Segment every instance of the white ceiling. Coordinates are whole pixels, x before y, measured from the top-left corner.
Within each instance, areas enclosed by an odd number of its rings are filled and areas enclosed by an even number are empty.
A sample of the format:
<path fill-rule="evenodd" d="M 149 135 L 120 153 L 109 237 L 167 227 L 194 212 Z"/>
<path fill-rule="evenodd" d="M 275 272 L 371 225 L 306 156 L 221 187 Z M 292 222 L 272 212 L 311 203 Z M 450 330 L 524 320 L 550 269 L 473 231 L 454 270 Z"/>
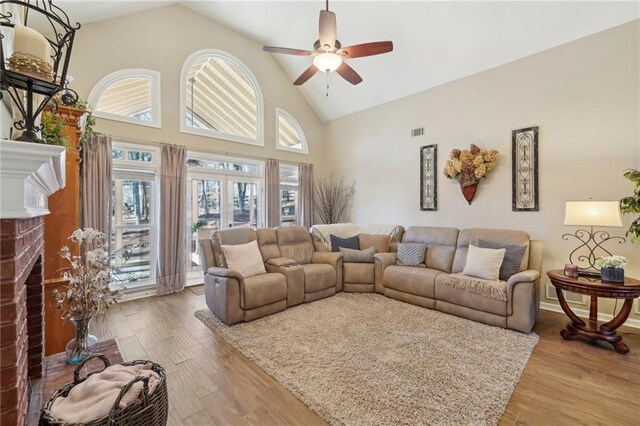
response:
<path fill-rule="evenodd" d="M 373 41 L 390 40 L 394 41 L 394 50 L 391 54 L 350 60 L 350 65 L 365 79 L 359 86 L 351 86 L 334 73 L 329 76 L 329 97 L 325 96 L 327 77 L 319 73 L 299 89 L 324 122 L 402 97 L 503 64 L 636 19 L 640 18 L 640 3 L 636 1 L 625 2 L 561 1 L 554 2 L 488 1 L 465 2 L 391 1 L 332 1 L 329 8 L 337 14 L 338 37 L 344 46 Z M 312 50 L 312 43 L 318 38 L 318 13 L 324 6 L 324 1 L 179 1 L 185 6 L 264 44 Z M 84 23 L 163 5 L 171 2 L 92 1 L 89 8 L 86 1 L 55 1 L 75 20 Z M 293 82 L 311 64 L 311 58 L 275 55 Z"/>

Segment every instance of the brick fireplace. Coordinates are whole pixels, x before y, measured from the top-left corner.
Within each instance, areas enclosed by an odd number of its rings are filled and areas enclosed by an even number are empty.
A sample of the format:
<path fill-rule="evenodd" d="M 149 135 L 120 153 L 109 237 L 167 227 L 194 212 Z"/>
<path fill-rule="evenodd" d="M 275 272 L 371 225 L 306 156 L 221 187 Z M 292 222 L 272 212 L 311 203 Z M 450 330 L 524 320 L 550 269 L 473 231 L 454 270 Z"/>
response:
<path fill-rule="evenodd" d="M 0 140 L 0 372 L 0 424 L 20 426 L 36 422 L 41 405 L 44 361 L 44 297 L 43 263 L 44 247 L 44 216 L 50 213 L 48 209 L 48 196 L 65 186 L 65 147 Z"/>
<path fill-rule="evenodd" d="M 40 380 L 42 376 L 44 352 L 44 318 L 43 313 L 44 291 L 42 260 L 44 247 L 44 225 L 42 217 L 24 219 L 0 219 L 0 354 L 0 416 L 2 423 L 18 425 L 25 424 L 29 401 L 32 397 L 31 392 L 34 391 L 33 400 L 39 400 Z"/>

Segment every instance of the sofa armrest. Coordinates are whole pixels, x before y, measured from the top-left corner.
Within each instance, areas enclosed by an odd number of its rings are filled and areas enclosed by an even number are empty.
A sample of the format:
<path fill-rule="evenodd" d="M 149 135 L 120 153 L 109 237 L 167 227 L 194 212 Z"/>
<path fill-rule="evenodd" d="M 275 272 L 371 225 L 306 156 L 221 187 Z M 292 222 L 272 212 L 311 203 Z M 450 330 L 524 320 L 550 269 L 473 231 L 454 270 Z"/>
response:
<path fill-rule="evenodd" d="M 314 252 L 312 256 L 312 263 L 321 263 L 328 264 L 336 268 L 337 268 L 339 261 L 343 259 L 343 254 L 338 252 Z"/>
<path fill-rule="evenodd" d="M 291 260 L 291 264 L 287 264 L 279 266 L 275 266 L 269 262 L 266 263 L 266 269 L 268 273 L 279 273 L 285 276 L 287 284 L 287 307 L 294 306 L 303 303 L 305 292 L 305 276 L 303 267 Z M 281 259 L 290 260 L 285 258 L 278 258 Z"/>
<path fill-rule="evenodd" d="M 394 252 L 387 252 L 385 253 L 377 253 L 374 255 L 375 269 L 375 285 L 374 283 L 375 292 L 380 294 L 384 293 L 383 278 L 384 271 L 387 267 L 395 264 L 398 255 Z"/>
<path fill-rule="evenodd" d="M 269 259 L 266 263 L 266 265 L 268 265 L 276 267 L 280 267 L 297 265 L 297 262 L 291 259 L 282 257 L 278 257 L 280 258 L 275 258 Z"/>
<path fill-rule="evenodd" d="M 529 291 L 526 286 L 524 292 L 520 292 L 522 295 L 531 295 L 524 298 L 527 299 L 532 298 L 528 303 L 534 303 L 537 305 L 537 284 L 540 278 L 540 273 L 536 270 L 525 270 L 510 277 L 507 283 L 507 295 L 508 299 L 507 314 L 509 316 L 514 314 L 514 291 L 516 286 L 520 287 L 522 285 L 528 285 L 531 287 Z M 515 304 L 519 304 L 516 301 Z"/>
<path fill-rule="evenodd" d="M 234 270 L 216 267 L 211 267 L 207 269 L 207 274 L 210 275 L 217 276 L 215 277 L 233 278 L 237 279 L 243 286 L 244 282 L 242 275 L 238 272 Z"/>

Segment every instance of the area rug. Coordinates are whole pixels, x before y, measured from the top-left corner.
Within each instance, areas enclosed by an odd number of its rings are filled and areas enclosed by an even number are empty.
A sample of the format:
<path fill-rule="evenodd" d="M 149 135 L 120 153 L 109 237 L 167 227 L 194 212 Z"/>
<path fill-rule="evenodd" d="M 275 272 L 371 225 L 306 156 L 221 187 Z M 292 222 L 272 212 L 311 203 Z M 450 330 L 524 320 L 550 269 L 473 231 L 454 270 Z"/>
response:
<path fill-rule="evenodd" d="M 291 308 L 279 313 L 250 322 L 227 327 L 207 310 L 196 311 L 196 316 L 328 422 L 335 425 L 378 425 L 419 424 L 492 425 L 498 423 L 519 380 L 526 363 L 538 341 L 538 337 L 482 324 L 436 311 L 393 300 L 380 295 L 340 293 L 333 297 Z"/>

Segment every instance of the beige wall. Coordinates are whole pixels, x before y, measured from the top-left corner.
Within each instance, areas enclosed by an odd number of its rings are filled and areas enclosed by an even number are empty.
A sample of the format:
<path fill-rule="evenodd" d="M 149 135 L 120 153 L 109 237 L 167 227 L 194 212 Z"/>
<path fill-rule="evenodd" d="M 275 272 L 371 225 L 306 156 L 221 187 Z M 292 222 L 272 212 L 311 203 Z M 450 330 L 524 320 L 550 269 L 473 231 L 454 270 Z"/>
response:
<path fill-rule="evenodd" d="M 320 164 L 323 158 L 324 127 L 320 120 L 271 54 L 263 53 L 260 44 L 187 9 L 178 5 L 173 5 L 85 25 L 77 32 L 70 71 L 75 80 L 72 86 L 83 98 L 87 98 L 93 86 L 103 77 L 117 70 L 128 68 L 145 68 L 161 72 L 162 108 L 162 128 L 158 129 L 102 119 L 98 119 L 97 130 L 113 135 L 146 141 L 163 142 L 183 145 L 195 150 L 224 152 L 229 154 L 279 159 L 283 161 Z M 185 59 L 194 52 L 205 48 L 214 48 L 228 51 L 249 67 L 258 80 L 264 100 L 265 147 L 261 147 L 180 133 L 180 72 Z M 280 107 L 293 115 L 304 129 L 309 145 L 310 155 L 275 150 L 275 107 Z"/>
<path fill-rule="evenodd" d="M 576 243 L 561 240 L 562 233 L 574 232 L 576 228 L 563 226 L 564 204 L 565 200 L 615 200 L 632 193 L 632 185 L 622 178 L 624 169 L 640 167 L 639 50 L 640 24 L 637 21 L 438 87 L 327 123 L 327 134 L 334 171 L 356 181 L 357 188 L 350 219 L 355 222 L 467 227 L 521 228 L 545 243 L 544 270 L 562 267 Z M 511 130 L 539 125 L 540 212 L 513 212 L 511 208 Z M 472 205 L 467 205 L 456 181 L 445 178 L 441 171 L 452 148 L 466 148 L 470 143 L 500 150 L 499 166 L 480 185 Z M 438 212 L 419 211 L 419 146 L 438 143 Z M 614 253 L 627 256 L 630 260 L 627 275 L 640 277 L 640 246 L 627 244 L 610 246 Z M 410 129 L 424 126 L 425 136 L 410 138 Z M 611 313 L 612 305 L 601 302 L 601 311 Z M 613 234 L 622 235 L 625 230 L 610 228 Z M 629 224 L 633 218 L 625 217 L 625 224 Z"/>

